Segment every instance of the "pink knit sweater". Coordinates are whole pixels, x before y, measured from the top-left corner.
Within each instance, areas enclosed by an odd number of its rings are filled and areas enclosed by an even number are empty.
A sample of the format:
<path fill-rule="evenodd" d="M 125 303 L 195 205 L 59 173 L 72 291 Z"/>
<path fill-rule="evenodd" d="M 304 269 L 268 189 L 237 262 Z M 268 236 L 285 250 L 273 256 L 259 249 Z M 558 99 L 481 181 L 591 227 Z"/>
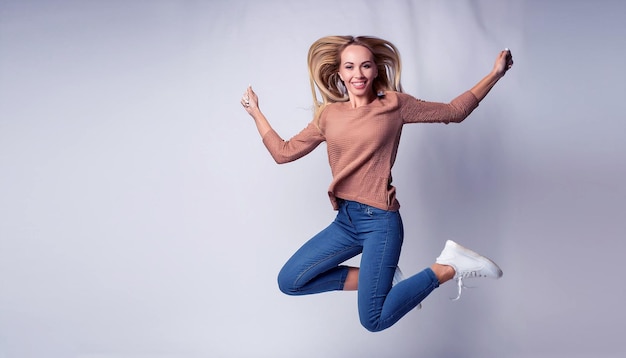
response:
<path fill-rule="evenodd" d="M 276 162 L 280 164 L 290 162 L 300 158 L 309 153 L 325 140 L 327 144 L 328 157 L 333 179 L 327 191 L 334 209 L 338 209 L 338 198 L 355 201 L 385 210 L 396 211 L 401 206 L 396 198 L 396 189 L 391 184 L 391 170 L 395 161 L 402 128 L 405 123 L 437 123 L 462 122 L 478 105 L 478 101 L 472 93 L 468 91 L 453 99 L 449 104 L 423 101 L 404 93 L 388 92 L 368 105 L 352 109 L 349 102 L 344 102 L 329 104 L 322 113 L 319 120 L 319 129 L 313 122 L 286 142 L 273 130 L 264 135 L 263 142 Z"/>

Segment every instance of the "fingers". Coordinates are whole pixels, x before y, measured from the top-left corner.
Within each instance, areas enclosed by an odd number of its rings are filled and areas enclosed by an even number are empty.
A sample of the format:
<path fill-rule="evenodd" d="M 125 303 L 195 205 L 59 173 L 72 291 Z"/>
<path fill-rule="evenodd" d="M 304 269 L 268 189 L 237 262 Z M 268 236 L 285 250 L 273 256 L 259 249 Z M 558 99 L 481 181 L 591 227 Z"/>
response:
<path fill-rule="evenodd" d="M 242 97 L 240 102 L 244 108 L 249 108 L 250 106 L 250 99 L 249 95 L 246 90 L 246 92 Z"/>
<path fill-rule="evenodd" d="M 511 68 L 512 67 L 514 62 L 513 61 L 512 55 L 510 49 L 506 48 L 505 50 L 506 54 L 506 58 L 505 56 L 506 62 L 506 68 L 507 70 Z"/>
<path fill-rule="evenodd" d="M 504 57 L 505 64 L 504 65 L 505 71 L 510 69 L 513 65 L 513 60 L 511 52 L 509 48 L 505 48 L 500 54 L 500 57 Z"/>
<path fill-rule="evenodd" d="M 251 85 L 249 85 L 246 90 L 242 97 L 240 102 L 244 108 L 249 109 L 251 105 L 251 99 L 257 99 L 253 96 L 255 96 L 254 92 L 252 90 Z"/>

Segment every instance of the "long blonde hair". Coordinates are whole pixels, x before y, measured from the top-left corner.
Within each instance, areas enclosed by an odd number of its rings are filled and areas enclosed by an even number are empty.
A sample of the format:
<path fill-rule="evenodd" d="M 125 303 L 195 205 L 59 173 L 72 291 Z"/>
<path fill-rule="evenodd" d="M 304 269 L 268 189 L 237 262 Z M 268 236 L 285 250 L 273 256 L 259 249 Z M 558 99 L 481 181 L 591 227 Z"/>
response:
<path fill-rule="evenodd" d="M 359 45 L 368 48 L 372 53 L 379 72 L 373 83 L 373 88 L 376 93 L 387 91 L 393 91 L 402 92 L 401 82 L 400 84 L 401 67 L 400 55 L 396 47 L 390 42 L 379 38 L 368 36 L 327 36 L 316 41 L 311 45 L 308 55 L 308 66 L 316 120 L 324 107 L 330 103 L 339 102 L 345 102 L 349 100 L 344 83 L 339 77 L 340 55 L 348 45 Z M 318 98 L 318 92 L 321 97 L 321 102 Z"/>

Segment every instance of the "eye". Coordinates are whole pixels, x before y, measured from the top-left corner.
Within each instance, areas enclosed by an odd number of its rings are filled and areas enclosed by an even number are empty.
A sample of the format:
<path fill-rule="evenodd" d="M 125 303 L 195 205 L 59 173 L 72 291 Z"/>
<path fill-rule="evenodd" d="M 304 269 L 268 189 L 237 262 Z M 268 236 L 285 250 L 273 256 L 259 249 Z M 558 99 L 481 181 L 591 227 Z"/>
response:
<path fill-rule="evenodd" d="M 354 67 L 351 65 L 346 65 L 345 68 L 349 70 L 350 70 Z"/>
<path fill-rule="evenodd" d="M 369 64 L 365 64 L 363 67 L 367 69 L 371 68 L 372 66 Z"/>

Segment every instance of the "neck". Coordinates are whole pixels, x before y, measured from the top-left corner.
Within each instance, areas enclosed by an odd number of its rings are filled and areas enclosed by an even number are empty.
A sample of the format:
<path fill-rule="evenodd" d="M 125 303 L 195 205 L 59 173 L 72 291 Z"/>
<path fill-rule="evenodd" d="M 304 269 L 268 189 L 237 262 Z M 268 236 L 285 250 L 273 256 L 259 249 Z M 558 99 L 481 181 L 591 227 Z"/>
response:
<path fill-rule="evenodd" d="M 377 97 L 375 93 L 371 92 L 369 95 L 357 96 L 350 95 L 349 97 L 349 101 L 350 105 L 352 108 L 356 108 L 367 105 L 374 101 Z"/>

